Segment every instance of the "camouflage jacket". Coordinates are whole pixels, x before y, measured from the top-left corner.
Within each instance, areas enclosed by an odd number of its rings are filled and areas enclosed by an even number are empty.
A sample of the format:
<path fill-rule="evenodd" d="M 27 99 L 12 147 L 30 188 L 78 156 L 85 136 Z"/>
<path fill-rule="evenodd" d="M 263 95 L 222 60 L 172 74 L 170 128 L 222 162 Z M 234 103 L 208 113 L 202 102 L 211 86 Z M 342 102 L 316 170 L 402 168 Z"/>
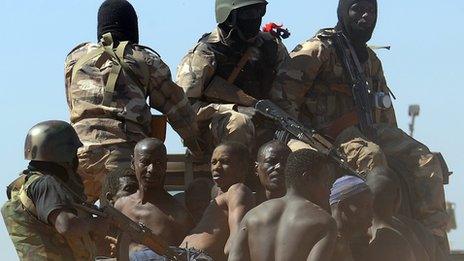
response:
<path fill-rule="evenodd" d="M 149 108 L 153 108 L 167 115 L 169 123 L 179 133 L 182 138 L 187 139 L 195 135 L 197 130 L 194 113 L 182 89 L 172 82 L 170 70 L 157 54 L 148 48 L 138 45 L 129 45 L 124 54 L 124 62 L 130 67 L 133 75 L 128 75 L 123 69 L 120 74 L 115 85 L 111 106 L 104 106 L 102 101 L 105 89 L 105 85 L 113 66 L 113 61 L 107 56 L 103 55 L 93 58 L 73 75 L 73 67 L 83 56 L 100 47 L 101 43 L 87 43 L 77 46 L 68 56 L 65 63 L 66 96 L 71 116 L 71 123 L 76 130 L 81 140 L 86 148 L 97 145 L 112 144 L 127 142 L 136 142 L 148 136 L 150 132 L 151 113 Z M 134 82 L 134 74 L 137 78 Z M 149 97 L 149 104 L 146 103 Z"/>
<path fill-rule="evenodd" d="M 185 56 L 178 67 L 177 74 L 177 84 L 185 90 L 187 97 L 191 99 L 199 121 L 208 119 L 213 114 L 218 111 L 227 110 L 232 108 L 233 104 L 223 104 L 211 102 L 203 96 L 204 91 L 214 76 L 218 76 L 227 80 L 243 56 L 245 51 L 240 52 L 236 52 L 224 43 L 223 37 L 220 29 L 216 28 L 211 34 L 205 34 L 195 47 Z M 235 85 L 249 95 L 257 99 L 267 98 L 278 69 L 284 60 L 288 59 L 288 53 L 285 47 L 279 39 L 268 33 L 260 32 L 252 48 L 251 56 L 234 82 Z"/>
<path fill-rule="evenodd" d="M 303 122 L 322 132 L 337 120 L 355 111 L 355 106 L 351 91 L 351 83 L 346 75 L 341 61 L 337 54 L 336 48 L 332 40 L 333 29 L 323 29 L 316 36 L 302 44 L 298 45 L 290 54 L 290 58 L 282 67 L 278 74 L 272 90 L 272 98 L 280 105 Z M 380 60 L 372 50 L 368 47 L 369 59 L 362 65 L 370 87 L 375 91 L 382 91 L 386 93 L 391 93 L 386 83 Z M 397 126 L 393 107 L 386 110 L 374 109 L 374 122 L 379 123 L 386 123 Z"/>
<path fill-rule="evenodd" d="M 44 175 L 39 172 L 32 172 L 27 174 L 23 174 L 8 187 L 11 188 L 10 199 L 5 203 L 1 210 L 4 221 L 7 229 L 15 247 L 20 260 L 51 260 L 55 261 L 68 260 L 93 260 L 95 253 L 95 247 L 90 239 L 89 235 L 83 235 L 80 242 L 68 242 L 65 237 L 59 234 L 53 226 L 41 222 L 35 215 L 36 211 L 33 202 L 27 195 L 28 187 L 35 181 Z"/>

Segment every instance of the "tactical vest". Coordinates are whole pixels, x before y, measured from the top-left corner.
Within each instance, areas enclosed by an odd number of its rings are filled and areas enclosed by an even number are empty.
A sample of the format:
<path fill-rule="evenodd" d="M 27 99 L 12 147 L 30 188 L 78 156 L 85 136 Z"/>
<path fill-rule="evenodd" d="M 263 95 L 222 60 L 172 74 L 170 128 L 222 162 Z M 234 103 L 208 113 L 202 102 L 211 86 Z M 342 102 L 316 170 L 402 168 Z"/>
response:
<path fill-rule="evenodd" d="M 278 56 L 278 45 L 275 39 L 270 37 L 265 37 L 264 34 L 260 34 L 258 41 L 262 43 L 258 46 L 252 47 L 250 58 L 236 78 L 234 82 L 235 85 L 249 95 L 257 99 L 265 99 L 269 98 L 268 95 L 276 75 L 276 67 Z M 206 45 L 208 49 L 212 51 L 215 55 L 216 67 L 215 75 L 227 80 L 241 59 L 244 54 L 235 52 L 229 47 L 220 42 L 208 42 L 209 35 L 205 35 L 200 41 Z"/>
<path fill-rule="evenodd" d="M 53 226 L 43 223 L 37 218 L 36 211 L 34 204 L 27 194 L 28 188 L 34 181 L 43 176 L 40 172 L 31 172 L 29 175 L 23 174 L 9 186 L 9 199 L 4 205 L 1 210 L 4 221 L 10 236 L 16 249 L 18 256 L 22 260 L 94 260 L 95 248 L 88 235 L 83 235 L 80 242 L 68 242 L 65 237 L 59 234 Z M 80 216 L 85 213 L 79 213 Z"/>

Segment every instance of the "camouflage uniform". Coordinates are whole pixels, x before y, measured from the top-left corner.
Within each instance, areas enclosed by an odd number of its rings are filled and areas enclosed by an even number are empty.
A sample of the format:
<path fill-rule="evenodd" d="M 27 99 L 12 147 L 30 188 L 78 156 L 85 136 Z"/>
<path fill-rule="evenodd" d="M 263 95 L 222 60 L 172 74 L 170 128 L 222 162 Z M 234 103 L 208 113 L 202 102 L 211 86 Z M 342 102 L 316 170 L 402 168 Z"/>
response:
<path fill-rule="evenodd" d="M 1 211 L 8 231 L 17 251 L 18 255 L 21 260 L 52 260 L 56 261 L 65 260 L 94 260 L 95 248 L 88 235 L 82 235 L 81 241 L 77 242 L 69 242 L 61 235 L 56 231 L 54 227 L 41 222 L 36 216 L 36 212 L 34 204 L 31 199 L 27 196 L 28 187 L 35 181 L 44 175 L 39 172 L 30 172 L 32 173 L 23 174 L 15 181 L 10 185 L 11 191 L 10 198 L 3 207 Z"/>
<path fill-rule="evenodd" d="M 123 70 L 117 79 L 112 97 L 111 104 L 103 105 L 106 84 L 114 67 L 115 62 L 105 53 L 90 60 L 77 70 L 73 67 L 87 54 L 94 50 L 102 47 L 102 43 L 88 43 L 77 46 L 68 56 L 65 65 L 66 93 L 71 116 L 71 122 L 84 146 L 79 150 L 78 155 L 80 163 L 78 172 L 82 177 L 89 200 L 94 201 L 98 199 L 101 191 L 101 185 L 106 174 L 113 169 L 121 167 L 130 167 L 131 157 L 136 142 L 149 136 L 151 129 L 151 107 L 167 115 L 170 124 L 180 135 L 185 140 L 191 140 L 197 134 L 197 126 L 194 119 L 195 115 L 182 90 L 172 82 L 170 70 L 157 54 L 146 47 L 129 44 L 125 50 L 123 60 L 132 71 L 132 76 Z M 145 101 L 149 98 L 149 104 Z"/>
<path fill-rule="evenodd" d="M 212 33 L 204 35 L 197 45 L 182 59 L 177 71 L 177 84 L 184 88 L 187 96 L 192 102 L 194 109 L 197 113 L 197 119 L 200 129 L 209 134 L 207 140 L 212 137 L 214 145 L 226 141 L 234 141 L 252 145 L 255 135 L 255 127 L 250 116 L 237 112 L 235 104 L 225 104 L 212 101 L 204 96 L 204 91 L 215 75 L 227 80 L 243 55 L 234 51 L 224 43 L 222 34 L 220 29 L 216 29 Z M 288 56 L 287 50 L 279 40 L 268 33 L 260 32 L 254 43 L 251 56 L 241 71 L 234 83 L 239 88 L 252 97 L 258 99 L 267 98 L 277 71 L 281 64 Z"/>
<path fill-rule="evenodd" d="M 443 171 L 439 159 L 431 153 L 427 147 L 409 136 L 397 127 L 393 108 L 385 110 L 376 109 L 373 111 L 375 124 L 371 139 L 366 138 L 356 126 L 357 122 L 352 117 L 355 112 L 355 105 L 352 97 L 350 81 L 345 75 L 343 66 L 337 54 L 332 37 L 334 31 L 330 28 L 321 31 L 313 38 L 295 48 L 290 55 L 290 59 L 279 72 L 272 93 L 273 99 L 291 113 L 298 117 L 302 122 L 311 126 L 326 135 L 333 138 L 340 149 L 346 156 L 350 164 L 364 174 L 375 166 L 385 166 L 392 161 L 400 162 L 402 166 L 402 171 L 410 190 L 413 216 L 433 231 L 437 236 L 445 236 L 447 217 L 444 204 Z M 370 87 L 374 92 L 381 91 L 385 93 L 390 93 L 386 83 L 382 68 L 381 62 L 372 50 L 368 48 L 369 58 L 362 66 Z M 296 142 L 292 143 L 293 150 L 306 146 Z"/>

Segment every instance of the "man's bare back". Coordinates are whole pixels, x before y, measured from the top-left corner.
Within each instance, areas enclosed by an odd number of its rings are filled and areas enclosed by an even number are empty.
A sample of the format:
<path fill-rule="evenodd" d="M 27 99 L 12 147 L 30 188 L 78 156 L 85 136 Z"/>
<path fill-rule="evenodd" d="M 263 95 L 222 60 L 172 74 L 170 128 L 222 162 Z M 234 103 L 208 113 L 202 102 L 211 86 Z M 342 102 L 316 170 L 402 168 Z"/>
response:
<path fill-rule="evenodd" d="M 274 260 L 278 261 L 289 260 L 329 260 L 323 258 L 324 254 L 330 253 L 335 241 L 336 235 L 336 226 L 335 222 L 329 214 L 321 208 L 307 200 L 299 197 L 289 196 L 284 196 L 283 198 L 275 199 L 265 202 L 251 211 L 244 218 L 233 246 L 229 260 L 244 260 L 263 261 Z"/>
<path fill-rule="evenodd" d="M 243 219 L 236 237 L 233 241 L 228 261 L 282 261 L 286 260 L 290 261 L 309 260 L 314 261 L 331 260 L 335 245 L 337 233 L 337 227 L 334 219 L 322 207 L 328 207 L 329 194 L 327 168 L 327 159 L 323 156 L 314 151 L 305 149 L 294 152 L 289 155 L 285 169 L 286 193 L 284 197 L 270 200 L 263 203 L 249 212 Z"/>
<path fill-rule="evenodd" d="M 254 206 L 254 198 L 250 189 L 243 184 L 239 183 L 231 186 L 229 190 L 212 200 L 203 217 L 199 223 L 183 241 L 180 247 L 187 247 L 202 250 L 206 252 L 216 260 L 226 260 L 228 242 L 232 231 L 237 230 L 240 221 L 247 211 Z"/>
<path fill-rule="evenodd" d="M 119 210 L 134 221 L 142 223 L 152 230 L 152 232 L 165 240 L 168 245 L 177 246 L 192 227 L 193 223 L 191 218 L 183 206 L 182 206 L 170 195 L 166 192 L 161 194 L 147 202 L 143 203 L 139 192 L 134 193 L 136 194 L 121 198 L 115 203 L 115 208 Z"/>

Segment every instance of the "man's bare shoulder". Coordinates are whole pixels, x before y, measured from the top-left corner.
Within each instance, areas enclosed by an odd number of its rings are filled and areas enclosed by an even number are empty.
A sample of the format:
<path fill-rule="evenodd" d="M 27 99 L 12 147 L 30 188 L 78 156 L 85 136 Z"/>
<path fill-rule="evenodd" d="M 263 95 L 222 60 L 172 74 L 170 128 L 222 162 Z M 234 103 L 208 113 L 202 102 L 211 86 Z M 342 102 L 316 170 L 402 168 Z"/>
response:
<path fill-rule="evenodd" d="M 246 185 L 242 183 L 238 183 L 231 186 L 226 193 L 220 195 L 215 199 L 219 199 L 222 197 L 227 205 L 230 207 L 230 206 L 241 205 L 254 205 L 255 203 L 255 198 L 251 189 L 246 186 Z"/>
<path fill-rule="evenodd" d="M 276 216 L 280 216 L 285 209 L 286 203 L 280 198 L 272 199 L 264 202 L 259 205 L 251 210 L 245 215 L 244 219 L 247 224 L 258 224 L 265 223 L 271 220 L 275 219 Z"/>

